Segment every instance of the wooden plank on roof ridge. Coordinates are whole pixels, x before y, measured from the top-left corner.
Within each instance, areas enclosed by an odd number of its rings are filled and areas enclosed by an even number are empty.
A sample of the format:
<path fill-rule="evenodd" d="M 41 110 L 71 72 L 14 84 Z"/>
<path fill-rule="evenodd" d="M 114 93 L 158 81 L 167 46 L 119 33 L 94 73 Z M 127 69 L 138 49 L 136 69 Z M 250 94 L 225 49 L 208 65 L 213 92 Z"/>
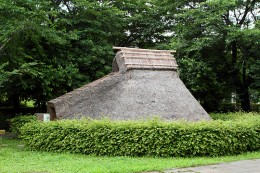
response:
<path fill-rule="evenodd" d="M 131 50 L 140 52 L 139 51 L 143 52 L 141 51 L 152 52 L 167 52 L 174 53 L 177 51 L 173 50 L 163 50 L 149 49 L 145 49 L 135 48 L 121 47 L 115 47 L 114 45 L 113 49 L 118 50 L 127 50 L 131 51 Z"/>
<path fill-rule="evenodd" d="M 136 63 L 132 63 L 130 64 L 126 64 L 128 67 L 128 65 L 132 67 L 133 69 L 134 67 L 137 68 L 140 66 L 140 67 L 145 66 L 148 68 L 149 67 L 155 66 L 156 67 L 160 67 L 175 68 L 179 66 L 177 65 L 172 65 L 158 64 L 142 64 Z"/>
<path fill-rule="evenodd" d="M 147 52 L 143 51 L 136 52 L 132 51 L 120 51 L 119 54 L 123 54 L 123 53 L 128 55 L 131 54 L 143 55 L 147 55 L 162 56 L 174 56 L 169 52 L 164 52 L 166 51 L 162 52 L 149 52 L 145 51 Z"/>
<path fill-rule="evenodd" d="M 159 60 L 173 60 L 174 62 L 174 58 L 173 57 L 169 58 L 171 57 L 155 57 L 157 56 L 153 57 L 147 57 L 133 56 L 124 56 L 124 58 L 129 59 L 144 59 Z"/>
<path fill-rule="evenodd" d="M 127 70 L 136 69 L 151 69 L 158 70 L 162 69 L 167 70 L 177 70 L 177 67 L 179 66 L 173 66 L 175 67 L 169 66 L 142 66 L 138 65 L 140 66 L 130 66 L 132 67 L 128 66 L 127 67 L 126 66 Z"/>

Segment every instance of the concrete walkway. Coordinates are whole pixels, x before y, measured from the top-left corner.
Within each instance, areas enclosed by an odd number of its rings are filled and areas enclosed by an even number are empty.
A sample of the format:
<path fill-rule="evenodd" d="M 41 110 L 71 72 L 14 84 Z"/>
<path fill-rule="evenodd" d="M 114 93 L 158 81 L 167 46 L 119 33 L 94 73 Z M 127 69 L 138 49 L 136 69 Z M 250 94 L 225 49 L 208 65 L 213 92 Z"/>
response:
<path fill-rule="evenodd" d="M 260 173 L 260 159 L 256 159 L 254 160 L 247 160 L 232 162 L 228 163 L 224 163 L 213 165 L 203 166 L 186 168 L 174 169 L 164 171 L 164 173 Z"/>

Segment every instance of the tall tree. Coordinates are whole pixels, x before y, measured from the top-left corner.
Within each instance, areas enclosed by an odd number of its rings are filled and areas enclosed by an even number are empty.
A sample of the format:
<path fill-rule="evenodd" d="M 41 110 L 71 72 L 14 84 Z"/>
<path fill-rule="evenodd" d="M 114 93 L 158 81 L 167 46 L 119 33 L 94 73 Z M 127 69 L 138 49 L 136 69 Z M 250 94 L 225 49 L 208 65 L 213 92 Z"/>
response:
<path fill-rule="evenodd" d="M 101 77 L 110 72 L 112 61 L 114 54 L 112 50 L 112 45 L 122 46 L 141 47 L 145 48 L 154 47 L 156 43 L 165 41 L 166 37 L 161 34 L 165 32 L 167 21 L 162 17 L 163 9 L 158 5 L 158 1 L 154 0 L 147 1 L 141 0 L 136 1 L 128 0 L 104 0 L 100 1 L 94 0 L 48 0 L 44 1 L 14 0 L 0 0 L 0 92 L 2 96 L 7 97 L 12 101 L 14 107 L 18 109 L 20 100 L 25 99 L 30 99 L 35 100 L 39 108 L 44 109 L 46 101 L 61 95 L 77 87 Z"/>
<path fill-rule="evenodd" d="M 166 14 L 167 10 L 162 2 L 155 0 L 118 0 L 114 1 L 114 5 L 118 8 L 124 11 L 124 17 L 126 24 L 124 27 L 125 35 L 121 39 L 116 42 L 120 46 L 134 47 L 147 48 L 157 47 L 158 44 L 164 43 L 168 41 L 169 37 L 166 33 L 172 29 L 172 23 L 168 19 Z"/>
<path fill-rule="evenodd" d="M 83 1 L 79 0 L 75 1 L 50 0 L 50 1 L 1 0 L 0 15 L 0 53 L 1 59 L 0 72 L 0 90 L 3 96 L 5 92 L 12 101 L 15 108 L 19 109 L 19 101 L 22 99 L 33 99 L 39 107 L 45 108 L 45 102 L 50 99 L 56 97 L 81 85 L 102 76 L 110 70 L 110 64 L 112 60 L 112 49 L 111 38 L 117 35 L 113 31 L 121 30 L 121 26 L 116 23 L 122 19 L 121 12 L 117 8 L 111 7 L 109 3 L 101 3 L 94 1 Z"/>
<path fill-rule="evenodd" d="M 179 60 L 182 68 L 182 76 L 197 98 L 199 98 L 208 110 L 213 110 L 215 106 L 234 91 L 238 94 L 243 111 L 250 111 L 250 97 L 249 88 L 254 86 L 253 84 L 256 79 L 254 75 L 255 64 L 260 55 L 256 47 L 259 47 L 259 29 L 255 27 L 257 22 L 257 14 L 259 10 L 259 1 L 255 0 L 212 0 L 208 1 L 204 0 L 176 1 L 168 0 L 169 5 L 175 12 L 174 16 L 176 25 L 172 45 L 177 46 Z M 188 75 L 187 71 L 195 71 L 196 75 Z"/>

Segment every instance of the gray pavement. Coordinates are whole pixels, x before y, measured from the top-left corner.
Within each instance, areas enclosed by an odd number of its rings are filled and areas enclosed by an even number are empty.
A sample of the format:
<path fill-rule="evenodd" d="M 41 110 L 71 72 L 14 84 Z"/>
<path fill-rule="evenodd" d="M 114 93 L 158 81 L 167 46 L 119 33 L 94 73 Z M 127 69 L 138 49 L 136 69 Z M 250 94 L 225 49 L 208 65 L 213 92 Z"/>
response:
<path fill-rule="evenodd" d="M 163 173 L 260 173 L 260 159 L 256 159 L 254 160 L 247 160 L 232 162 L 228 163 L 224 163 L 213 165 L 202 166 L 196 167 L 183 168 L 177 169 L 172 169 L 164 171 Z"/>

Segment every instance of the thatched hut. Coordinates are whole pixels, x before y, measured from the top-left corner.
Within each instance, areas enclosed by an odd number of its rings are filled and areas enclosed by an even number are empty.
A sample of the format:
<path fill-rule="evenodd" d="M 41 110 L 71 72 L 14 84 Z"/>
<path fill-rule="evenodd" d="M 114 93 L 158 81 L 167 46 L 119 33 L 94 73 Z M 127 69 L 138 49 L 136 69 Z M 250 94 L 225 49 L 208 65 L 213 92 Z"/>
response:
<path fill-rule="evenodd" d="M 177 72 L 177 65 L 171 51 L 167 50 L 152 50 L 132 48 L 127 48 L 117 47 L 118 51 L 114 59 L 113 66 L 113 72 L 102 78 L 48 102 L 48 111 L 51 115 L 52 119 L 56 118 L 61 119 L 69 119 L 87 117 L 96 118 L 107 117 L 113 120 L 129 120 L 144 119 L 148 117 L 157 116 L 166 120 L 170 120 L 185 119 L 190 121 L 207 120 L 211 120 L 208 114 L 192 95 L 180 79 Z"/>

